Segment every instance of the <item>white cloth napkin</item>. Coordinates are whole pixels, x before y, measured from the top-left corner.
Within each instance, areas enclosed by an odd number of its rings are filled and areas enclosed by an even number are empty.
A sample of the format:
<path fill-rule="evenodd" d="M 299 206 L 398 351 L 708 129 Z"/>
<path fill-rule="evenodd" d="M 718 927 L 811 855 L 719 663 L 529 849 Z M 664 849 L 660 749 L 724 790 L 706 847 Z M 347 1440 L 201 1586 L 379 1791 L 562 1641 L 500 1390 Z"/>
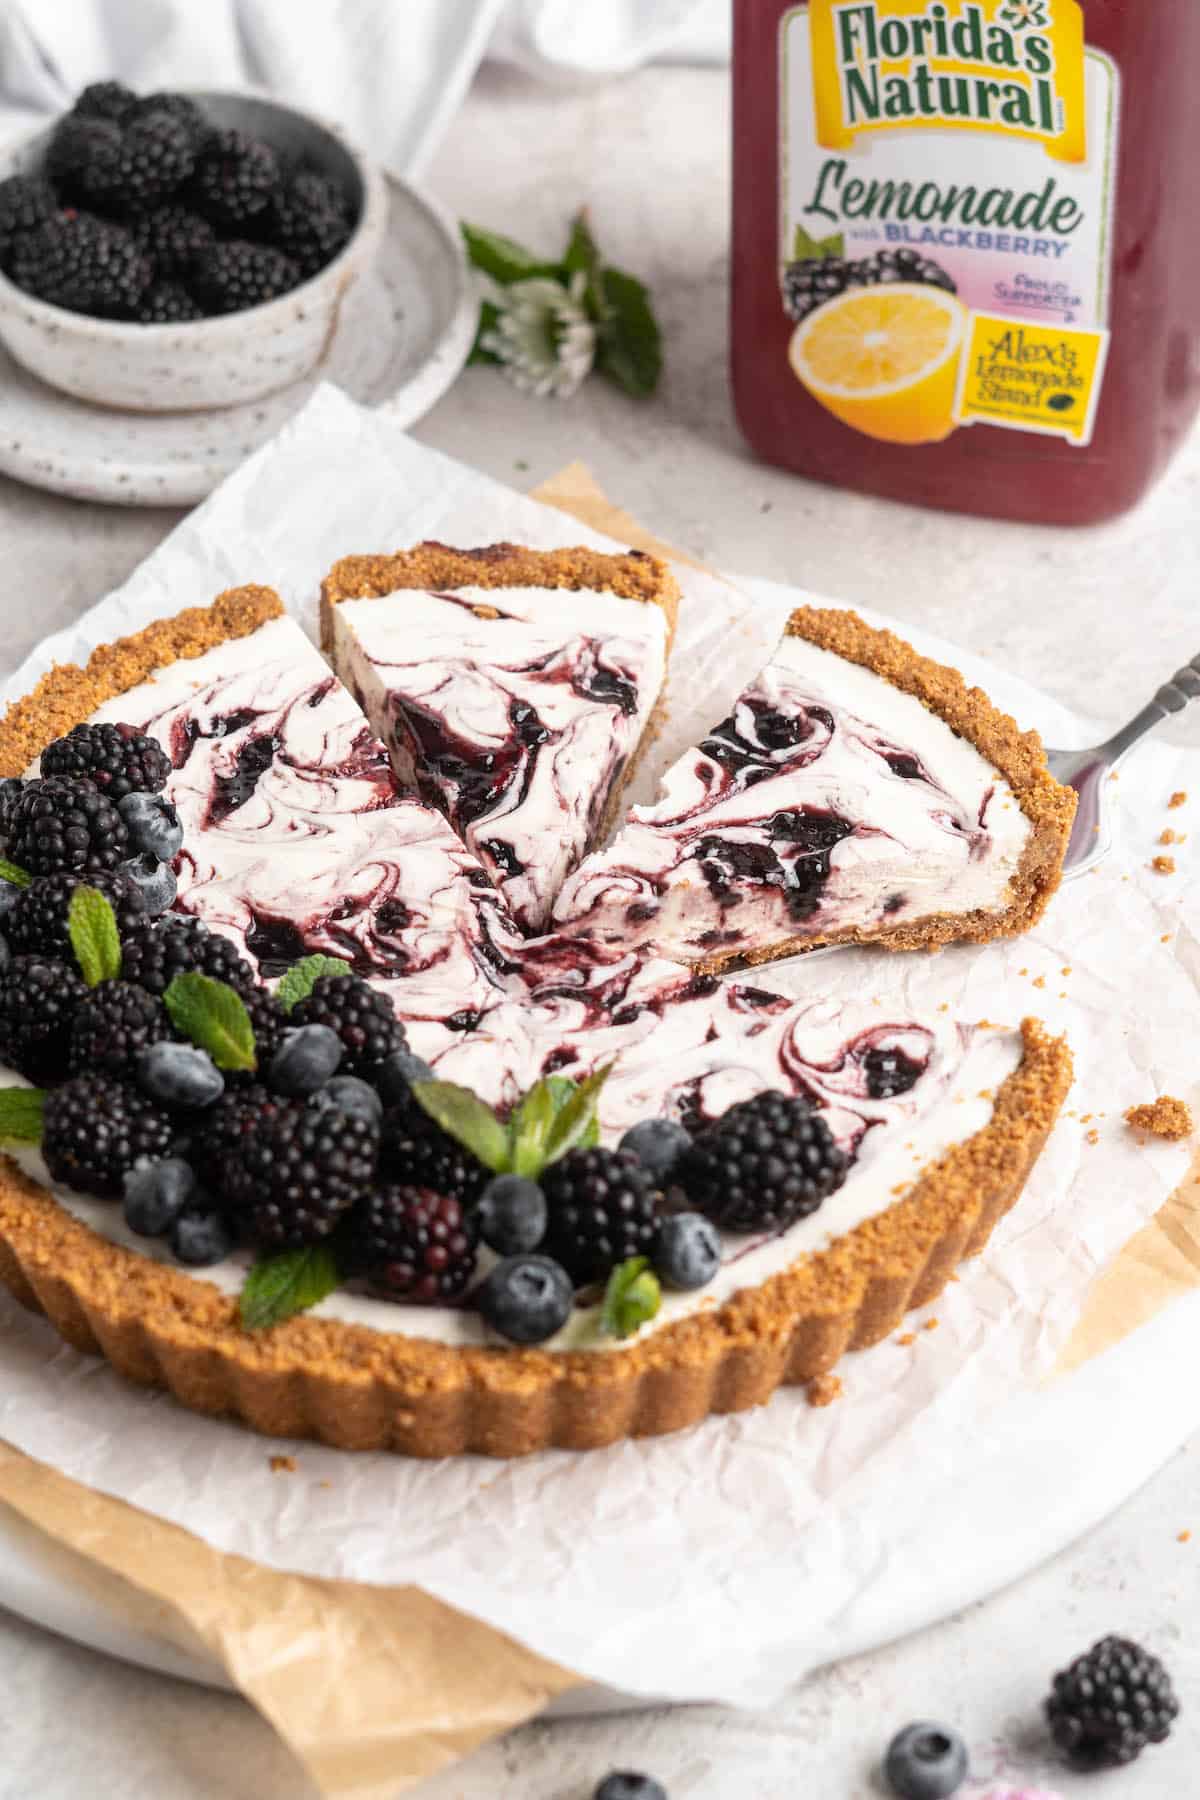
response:
<path fill-rule="evenodd" d="M 575 0 L 0 0 L 0 135 L 67 106 L 82 85 L 116 76 L 142 91 L 165 87 L 257 87 L 340 123 L 378 158 L 402 173 L 419 174 L 485 55 L 490 53 L 548 79 L 579 80 L 622 74 L 651 59 L 715 62 L 728 56 L 728 0 L 605 0 L 586 6 Z"/>

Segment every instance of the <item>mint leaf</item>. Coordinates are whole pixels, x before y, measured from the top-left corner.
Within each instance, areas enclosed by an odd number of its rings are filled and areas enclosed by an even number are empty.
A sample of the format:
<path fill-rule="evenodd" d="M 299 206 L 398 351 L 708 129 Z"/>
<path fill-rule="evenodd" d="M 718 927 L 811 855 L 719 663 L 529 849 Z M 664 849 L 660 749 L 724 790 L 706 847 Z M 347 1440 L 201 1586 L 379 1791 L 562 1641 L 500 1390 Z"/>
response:
<path fill-rule="evenodd" d="M 115 979 L 120 975 L 122 959 L 119 933 L 116 918 L 109 900 L 95 887 L 81 885 L 72 892 L 68 908 L 68 933 L 71 947 L 83 978 L 90 988 L 105 980 Z"/>
<path fill-rule="evenodd" d="M 587 1142 L 595 1143 L 598 1126 L 596 1108 L 598 1097 L 612 1069 L 611 1063 L 595 1071 L 584 1081 L 574 1086 L 574 1090 L 557 1112 L 546 1134 L 544 1144 L 543 1167 L 557 1160 L 570 1150 Z"/>
<path fill-rule="evenodd" d="M 556 1113 L 562 1110 L 568 1101 L 578 1090 L 579 1085 L 573 1078 L 556 1074 L 545 1078 L 554 1098 L 555 1109 Z M 598 1118 L 593 1116 L 590 1124 L 578 1141 L 576 1147 L 587 1148 L 594 1147 L 600 1142 Z"/>
<path fill-rule="evenodd" d="M 276 997 L 285 1010 L 290 1012 L 294 1006 L 309 995 L 318 979 L 327 976 L 341 976 L 353 973 L 350 964 L 341 959 L 318 953 L 303 958 L 285 972 L 276 990 Z"/>
<path fill-rule="evenodd" d="M 610 1274 L 604 1296 L 600 1327 L 602 1335 L 623 1338 L 633 1334 L 644 1323 L 656 1316 L 661 1306 L 661 1287 L 646 1257 L 633 1257 L 618 1265 Z"/>
<path fill-rule="evenodd" d="M 461 231 L 471 264 L 503 286 L 536 276 L 555 275 L 559 272 L 557 265 L 538 257 L 510 238 L 461 222 Z"/>
<path fill-rule="evenodd" d="M 31 884 L 32 878 L 29 872 L 4 858 L 0 857 L 0 879 L 20 888 L 26 888 Z"/>
<path fill-rule="evenodd" d="M 516 1175 L 538 1177 L 545 1163 L 545 1143 L 558 1111 L 565 1100 L 558 1099 L 548 1079 L 543 1079 L 528 1091 L 509 1119 L 509 1166 Z"/>
<path fill-rule="evenodd" d="M 467 360 L 468 365 L 482 364 L 497 365 L 503 360 L 492 350 L 485 348 L 482 341 L 485 335 L 492 331 L 495 327 L 500 315 L 500 307 L 491 300 L 485 299 L 481 302 L 480 315 L 475 338 Z"/>
<path fill-rule="evenodd" d="M 437 1080 L 412 1083 L 411 1092 L 425 1113 L 494 1173 L 509 1169 L 509 1132 L 490 1108 L 468 1089 L 452 1083 Z"/>
<path fill-rule="evenodd" d="M 9 1087 L 0 1090 L 0 1144 L 38 1144 L 41 1140 L 45 1093 L 42 1089 Z"/>
<path fill-rule="evenodd" d="M 797 224 L 794 231 L 792 255 L 795 261 L 822 260 L 843 256 L 845 249 L 844 235 L 840 232 L 817 240 L 810 236 L 802 225 Z"/>
<path fill-rule="evenodd" d="M 603 268 L 598 279 L 601 312 L 597 339 L 596 368 L 634 398 L 645 398 L 654 392 L 660 378 L 662 366 L 661 334 L 645 286 L 633 276 L 612 268 Z"/>
<path fill-rule="evenodd" d="M 581 210 L 572 221 L 571 233 L 563 260 L 562 268 L 568 277 L 577 273 L 582 273 L 587 277 L 589 290 L 600 268 L 600 254 L 592 232 L 586 210 Z"/>
<path fill-rule="evenodd" d="M 242 997 L 225 983 L 191 970 L 175 977 L 164 992 L 164 1003 L 173 1024 L 190 1041 L 208 1052 L 218 1067 L 224 1070 L 254 1070 L 257 1065 L 253 1028 Z"/>
<path fill-rule="evenodd" d="M 338 1286 L 340 1275 L 333 1253 L 327 1245 L 317 1245 L 276 1254 L 259 1260 L 249 1272 L 240 1294 L 239 1307 L 241 1323 L 248 1330 L 259 1330 L 275 1325 L 314 1306 Z"/>

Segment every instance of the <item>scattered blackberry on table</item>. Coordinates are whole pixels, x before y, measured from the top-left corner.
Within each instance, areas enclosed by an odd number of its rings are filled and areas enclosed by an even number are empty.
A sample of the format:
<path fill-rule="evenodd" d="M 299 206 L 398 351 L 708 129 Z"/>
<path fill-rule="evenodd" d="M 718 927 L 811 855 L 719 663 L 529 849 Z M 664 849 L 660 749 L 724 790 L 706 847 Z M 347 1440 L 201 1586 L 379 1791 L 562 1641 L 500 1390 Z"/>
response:
<path fill-rule="evenodd" d="M 620 1140 L 619 1148 L 631 1151 L 660 1185 L 668 1179 L 679 1159 L 692 1144 L 692 1137 L 686 1128 L 676 1120 L 665 1118 L 654 1118 L 639 1122 L 627 1130 Z"/>
<path fill-rule="evenodd" d="M 533 1180 L 513 1174 L 501 1174 L 488 1181 L 477 1206 L 483 1241 L 498 1255 L 505 1256 L 530 1252 L 538 1248 L 546 1234 L 548 1215 L 546 1198 L 540 1186 Z"/>
<path fill-rule="evenodd" d="M 89 885 L 103 894 L 113 908 L 123 945 L 144 919 L 141 902 L 121 872 L 96 870 L 56 874 L 37 878 L 20 893 L 5 922 L 5 932 L 14 951 L 62 957 L 73 964 L 68 925 L 68 914 L 71 897 L 78 886 Z M 123 952 L 123 972 L 131 979 L 139 979 L 126 968 Z"/>
<path fill-rule="evenodd" d="M 38 1086 L 63 1080 L 67 1074 L 72 1024 L 89 991 L 72 962 L 35 955 L 14 955 L 0 973 L 0 1061 L 12 1067 Z"/>
<path fill-rule="evenodd" d="M 169 1153 L 173 1127 L 167 1114 L 133 1087 L 103 1075 L 79 1075 L 46 1094 L 41 1151 L 51 1178 L 77 1190 L 106 1198 L 120 1197 L 126 1175 L 141 1158 L 159 1159 Z"/>
<path fill-rule="evenodd" d="M 35 297 L 62 308 L 101 317 L 132 318 L 151 279 L 152 265 L 128 232 L 121 227 L 87 214 L 67 211 L 56 216 L 16 240 L 11 271 L 13 282 Z"/>
<path fill-rule="evenodd" d="M 118 81 L 101 81 L 90 84 L 83 89 L 77 98 L 72 109 L 75 116 L 102 118 L 121 124 L 137 106 L 137 95 L 124 84 Z"/>
<path fill-rule="evenodd" d="M 226 1091 L 224 1077 L 206 1050 L 190 1044 L 164 1040 L 154 1042 L 142 1049 L 135 1060 L 134 1073 L 138 1086 L 151 1098 L 168 1108 L 195 1111 L 214 1105 Z"/>
<path fill-rule="evenodd" d="M 570 1318 L 574 1303 L 574 1291 L 571 1279 L 561 1265 L 543 1254 L 510 1257 L 496 1264 L 476 1291 L 477 1308 L 488 1326 L 511 1342 L 527 1345 L 543 1342 L 554 1335 Z"/>
<path fill-rule="evenodd" d="M 290 1027 L 284 1031 L 280 1044 L 265 1067 L 265 1079 L 273 1091 L 289 1097 L 306 1097 L 316 1093 L 338 1069 L 343 1057 L 343 1047 L 336 1033 L 324 1024 L 311 1024 Z"/>
<path fill-rule="evenodd" d="M 191 322 L 202 319 L 205 315 L 198 304 L 181 284 L 169 281 L 152 283 L 139 304 L 136 320 L 144 324 L 175 324 Z"/>
<path fill-rule="evenodd" d="M 128 855 L 128 831 L 114 804 L 89 780 L 51 776 L 29 786 L 17 805 L 10 837 L 11 859 L 34 876 L 68 872 L 112 871 Z"/>
<path fill-rule="evenodd" d="M 228 938 L 208 928 L 200 919 L 175 913 L 154 921 L 141 916 L 123 932 L 122 975 L 152 993 L 162 995 L 176 975 L 194 971 L 221 981 L 243 995 L 262 993 L 251 965 Z"/>
<path fill-rule="evenodd" d="M 782 1228 L 815 1211 L 845 1178 L 848 1160 L 835 1142 L 823 1117 L 805 1099 L 768 1091 L 731 1108 L 716 1124 L 700 1134 L 677 1166 L 675 1176 L 693 1206 L 725 1229 L 741 1232 Z"/>
<path fill-rule="evenodd" d="M 141 854 L 151 856 L 161 861 L 171 861 L 182 848 L 184 832 L 178 813 L 173 804 L 157 793 L 134 792 L 125 795 L 118 803 L 118 809 L 128 829 L 132 849 Z"/>
<path fill-rule="evenodd" d="M 629 1771 L 615 1771 L 602 1780 L 594 1792 L 593 1800 L 669 1800 L 665 1788 L 654 1778 L 641 1773 Z"/>
<path fill-rule="evenodd" d="M 713 1280 L 721 1264 L 721 1241 L 719 1231 L 710 1219 L 701 1214 L 686 1212 L 667 1216 L 661 1221 L 652 1259 L 655 1272 L 667 1286 L 680 1291 L 692 1291 L 703 1287 Z"/>
<path fill-rule="evenodd" d="M 281 171 L 278 156 L 269 145 L 237 129 L 214 130 L 206 140 L 198 158 L 189 191 L 196 208 L 220 229 L 244 227 L 266 209 L 280 187 Z"/>
<path fill-rule="evenodd" d="M 95 986 L 75 1011 L 70 1034 L 69 1066 L 73 1073 L 84 1074 L 92 1071 L 132 1080 L 142 1051 L 171 1037 L 172 1025 L 161 1000 L 126 980 L 106 980 Z"/>
<path fill-rule="evenodd" d="M 1072 1767 L 1086 1772 L 1132 1763 L 1149 1744 L 1164 1742 L 1180 1709 L 1170 1676 L 1160 1660 L 1129 1639 L 1108 1635 L 1055 1676 L 1045 1710 L 1053 1739 Z"/>
<path fill-rule="evenodd" d="M 179 1262 L 191 1267 L 207 1267 L 225 1260 L 234 1248 L 235 1236 L 227 1216 L 221 1210 L 211 1207 L 194 1207 L 188 1206 L 178 1215 L 169 1229 L 168 1240 L 172 1253 Z"/>
<path fill-rule="evenodd" d="M 122 134 L 119 124 L 110 118 L 76 113 L 63 116 L 53 131 L 45 157 L 45 173 L 57 193 L 61 204 L 92 203 L 95 189 L 104 194 L 112 184 L 121 152 Z"/>
<path fill-rule="evenodd" d="M 802 259 L 786 265 L 783 277 L 783 295 L 785 311 L 798 323 L 823 303 L 839 296 L 852 286 L 859 285 L 856 274 L 856 265 L 844 257 Z"/>
<path fill-rule="evenodd" d="M 210 127 L 199 105 L 182 93 L 165 91 L 152 93 L 136 100 L 131 110 L 135 118 L 166 113 L 186 129 L 194 149 L 198 152 L 209 135 Z"/>
<path fill-rule="evenodd" d="M 178 893 L 177 878 L 170 863 L 160 863 L 155 856 L 142 854 L 120 863 L 119 869 L 141 901 L 143 911 L 150 916 L 160 916 L 173 905 Z"/>
<path fill-rule="evenodd" d="M 241 311 L 280 298 L 299 283 L 300 272 L 296 263 L 272 246 L 244 240 L 230 240 L 217 243 L 197 255 L 192 282 L 192 290 L 210 313 L 221 314 Z"/>
<path fill-rule="evenodd" d="M 171 761 L 158 742 L 130 725 L 117 723 L 81 724 L 47 746 L 40 758 L 42 776 L 86 777 L 115 804 L 134 792 L 155 794 L 162 790 L 171 772 Z"/>
<path fill-rule="evenodd" d="M 355 1273 L 365 1276 L 373 1290 L 386 1298 L 414 1303 L 444 1303 L 456 1299 L 467 1289 L 474 1275 L 479 1237 L 478 1221 L 458 1200 L 406 1184 L 384 1183 L 377 1186 L 353 1209 L 346 1238 L 347 1266 Z"/>
<path fill-rule="evenodd" d="M 375 1175 L 379 1138 L 378 1130 L 365 1121 L 306 1100 L 289 1100 L 242 1131 L 236 1144 L 221 1155 L 221 1193 L 251 1242 L 267 1251 L 304 1247 L 328 1238 L 343 1214 L 363 1198 Z"/>
<path fill-rule="evenodd" d="M 387 997 L 356 975 L 319 976 L 310 993 L 293 1007 L 291 1018 L 295 1026 L 318 1024 L 330 1028 L 340 1039 L 343 1051 L 342 1068 L 345 1073 L 369 1077 L 385 1059 L 405 1046 L 405 1032 Z"/>
<path fill-rule="evenodd" d="M 53 190 L 47 181 L 37 175 L 14 175 L 0 183 L 0 270 L 8 271 L 17 239 L 53 216 L 57 209 L 57 203 Z"/>
<path fill-rule="evenodd" d="M 918 1722 L 904 1728 L 889 1745 L 884 1762 L 884 1774 L 891 1789 L 902 1800 L 947 1800 L 959 1791 L 968 1774 L 968 1754 L 962 1738 L 951 1727 L 929 1722 Z"/>
<path fill-rule="evenodd" d="M 657 1231 L 654 1180 L 630 1151 L 598 1147 L 574 1149 L 545 1169 L 540 1180 L 548 1208 L 548 1222 L 542 1248 L 547 1255 L 562 1265 L 578 1287 L 605 1278 L 618 1264 L 631 1257 L 651 1254 Z"/>
<path fill-rule="evenodd" d="M 297 175 L 273 197 L 267 216 L 267 228 L 274 243 L 297 264 L 303 278 L 308 278 L 327 265 L 341 251 L 351 234 L 352 224 L 343 192 L 330 178 L 307 170 Z"/>
<path fill-rule="evenodd" d="M 460 1201 L 466 1207 L 474 1206 L 491 1174 L 472 1153 L 451 1137 L 425 1113 L 411 1094 L 385 1111 L 380 1161 L 388 1178 L 405 1184 L 425 1188 Z"/>
<path fill-rule="evenodd" d="M 141 1236 L 160 1237 L 167 1231 L 190 1200 L 196 1188 L 195 1172 L 186 1161 L 177 1157 L 167 1157 L 156 1161 L 147 1160 L 136 1165 L 127 1172 L 123 1182 L 124 1218 L 130 1229 Z"/>
<path fill-rule="evenodd" d="M 154 263 L 156 286 L 175 283 L 189 276 L 197 257 L 217 240 L 211 224 L 198 213 L 176 202 L 153 209 L 136 222 L 132 229 L 137 242 Z"/>

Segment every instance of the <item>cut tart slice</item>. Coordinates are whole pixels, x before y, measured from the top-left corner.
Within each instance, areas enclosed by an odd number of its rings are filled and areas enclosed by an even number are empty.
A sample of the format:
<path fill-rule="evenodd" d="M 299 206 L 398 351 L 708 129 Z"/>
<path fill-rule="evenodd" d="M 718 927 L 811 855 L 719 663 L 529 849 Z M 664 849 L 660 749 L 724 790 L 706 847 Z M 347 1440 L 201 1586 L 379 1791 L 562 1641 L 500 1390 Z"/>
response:
<path fill-rule="evenodd" d="M 820 944 L 850 942 L 916 948 L 1016 934 L 1035 924 L 1058 885 L 1075 806 L 1075 794 L 1052 780 L 1039 737 L 1020 730 L 955 671 L 928 660 L 889 632 L 874 630 L 849 611 L 802 609 L 793 614 L 780 649 L 728 717 L 665 774 L 657 803 L 637 809 L 611 845 L 588 858 L 567 881 L 553 908 L 555 927 L 601 944 L 641 945 L 712 971 L 738 959 L 753 964 Z"/>
<path fill-rule="evenodd" d="M 337 563 L 323 584 L 322 642 L 335 667 L 390 750 L 399 778 L 438 808 L 492 875 L 522 929 L 540 930 L 563 878 L 614 821 L 619 800 L 652 731 L 676 617 L 679 592 L 665 564 L 641 552 L 610 556 L 581 548 L 542 553 L 502 543 L 470 551 L 428 543 L 394 556 L 352 556 Z"/>

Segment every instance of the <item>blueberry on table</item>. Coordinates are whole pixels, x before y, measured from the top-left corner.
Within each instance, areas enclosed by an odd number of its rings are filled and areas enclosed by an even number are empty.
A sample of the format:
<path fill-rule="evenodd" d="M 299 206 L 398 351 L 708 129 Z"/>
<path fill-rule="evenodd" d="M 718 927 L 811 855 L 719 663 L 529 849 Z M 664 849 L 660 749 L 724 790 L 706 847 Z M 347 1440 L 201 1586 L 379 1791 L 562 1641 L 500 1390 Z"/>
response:
<path fill-rule="evenodd" d="M 968 1757 L 965 1743 L 952 1728 L 938 1723 L 923 1721 L 906 1726 L 890 1743 L 884 1762 L 884 1773 L 893 1792 L 903 1800 L 947 1800 L 960 1789 L 968 1774 Z"/>
<path fill-rule="evenodd" d="M 653 1777 L 640 1773 L 628 1771 L 617 1771 L 606 1777 L 595 1790 L 593 1800 L 669 1800 L 665 1788 Z"/>

